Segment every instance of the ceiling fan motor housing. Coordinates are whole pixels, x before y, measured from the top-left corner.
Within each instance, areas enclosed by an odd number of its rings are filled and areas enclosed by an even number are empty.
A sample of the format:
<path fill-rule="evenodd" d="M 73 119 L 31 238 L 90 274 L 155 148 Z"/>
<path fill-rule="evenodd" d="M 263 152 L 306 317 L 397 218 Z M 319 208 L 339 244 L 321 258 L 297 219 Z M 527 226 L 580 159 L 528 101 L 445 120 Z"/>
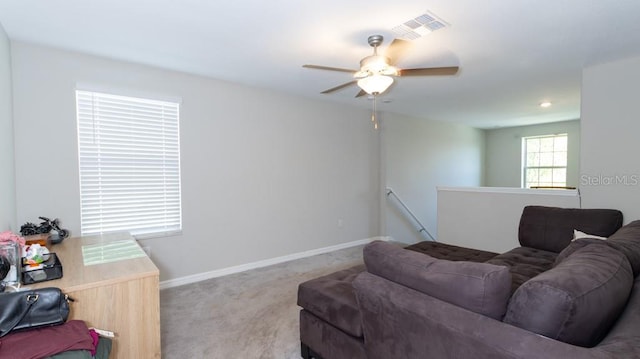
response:
<path fill-rule="evenodd" d="M 385 38 L 381 35 L 372 35 L 368 37 L 368 41 L 369 45 L 375 48 L 381 45 L 384 39 Z"/>

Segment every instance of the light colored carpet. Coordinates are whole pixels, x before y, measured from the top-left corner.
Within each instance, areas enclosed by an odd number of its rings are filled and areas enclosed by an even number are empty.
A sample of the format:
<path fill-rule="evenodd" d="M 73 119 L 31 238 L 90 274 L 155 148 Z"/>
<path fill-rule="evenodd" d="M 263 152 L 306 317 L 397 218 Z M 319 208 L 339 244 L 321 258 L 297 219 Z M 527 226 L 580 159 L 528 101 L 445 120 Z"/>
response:
<path fill-rule="evenodd" d="M 235 274 L 163 290 L 160 294 L 162 347 L 163 358 L 178 359 L 222 358 L 227 359 L 296 359 L 300 358 L 299 327 L 299 308 L 296 304 L 298 283 L 362 263 L 362 245 L 329 253 Z"/>

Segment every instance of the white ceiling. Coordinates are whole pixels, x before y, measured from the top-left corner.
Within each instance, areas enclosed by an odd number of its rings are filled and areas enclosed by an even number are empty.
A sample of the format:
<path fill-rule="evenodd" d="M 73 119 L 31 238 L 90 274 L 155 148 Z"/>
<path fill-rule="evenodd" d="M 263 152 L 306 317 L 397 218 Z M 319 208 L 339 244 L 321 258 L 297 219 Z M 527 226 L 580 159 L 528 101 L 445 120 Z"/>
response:
<path fill-rule="evenodd" d="M 372 53 L 366 38 L 374 33 L 385 36 L 383 51 L 393 38 L 392 28 L 429 10 L 452 25 L 414 41 L 411 51 L 397 65 L 404 68 L 458 65 L 461 69 L 457 76 L 399 78 L 383 99 L 391 102 L 378 104 L 380 110 L 487 128 L 579 119 L 581 71 L 584 66 L 640 55 L 640 0 L 595 1 L 591 0 L 442 0 L 420 1 L 415 0 L 319 1 L 279 0 L 268 1 L 246 0 L 225 1 L 185 0 L 0 0 L 0 22 L 11 39 L 57 47 L 221 79 L 313 98 L 371 108 L 371 102 L 365 97 L 355 99 L 356 86 L 323 96 L 321 91 L 351 80 L 350 74 L 301 68 L 305 63 L 357 69 L 360 59 Z M 537 105 L 545 99 L 554 103 L 551 108 L 543 109 Z"/>

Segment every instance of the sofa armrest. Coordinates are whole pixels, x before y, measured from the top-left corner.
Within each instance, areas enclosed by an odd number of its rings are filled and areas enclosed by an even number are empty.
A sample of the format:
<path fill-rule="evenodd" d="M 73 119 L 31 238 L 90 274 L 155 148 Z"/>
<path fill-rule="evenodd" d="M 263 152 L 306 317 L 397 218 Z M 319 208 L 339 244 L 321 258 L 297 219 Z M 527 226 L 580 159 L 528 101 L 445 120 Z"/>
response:
<path fill-rule="evenodd" d="M 457 306 L 364 271 L 353 282 L 361 311 L 366 350 L 368 358 L 506 358 L 530 359 L 539 358 L 612 358 L 637 357 L 640 347 L 625 343 L 604 349 L 597 346 L 593 348 L 578 347 L 547 338 Z M 617 350 L 618 346 L 629 351 L 623 352 Z"/>

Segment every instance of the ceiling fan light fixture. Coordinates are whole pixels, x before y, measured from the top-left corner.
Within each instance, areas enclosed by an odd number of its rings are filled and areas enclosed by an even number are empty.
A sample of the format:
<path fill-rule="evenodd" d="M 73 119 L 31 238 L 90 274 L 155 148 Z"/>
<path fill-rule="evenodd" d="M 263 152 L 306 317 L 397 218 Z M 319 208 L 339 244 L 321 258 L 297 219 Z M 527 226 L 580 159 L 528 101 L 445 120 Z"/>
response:
<path fill-rule="evenodd" d="M 389 66 L 389 58 L 383 56 L 377 55 L 374 55 L 363 58 L 360 63 L 361 67 L 359 71 L 353 77 L 359 78 L 371 75 L 379 74 L 383 75 L 394 76 L 398 74 L 398 70 L 393 66 Z"/>
<path fill-rule="evenodd" d="M 381 94 L 389 88 L 394 81 L 392 77 L 378 74 L 377 74 L 359 79 L 357 83 L 359 87 L 370 95 L 374 95 Z"/>

